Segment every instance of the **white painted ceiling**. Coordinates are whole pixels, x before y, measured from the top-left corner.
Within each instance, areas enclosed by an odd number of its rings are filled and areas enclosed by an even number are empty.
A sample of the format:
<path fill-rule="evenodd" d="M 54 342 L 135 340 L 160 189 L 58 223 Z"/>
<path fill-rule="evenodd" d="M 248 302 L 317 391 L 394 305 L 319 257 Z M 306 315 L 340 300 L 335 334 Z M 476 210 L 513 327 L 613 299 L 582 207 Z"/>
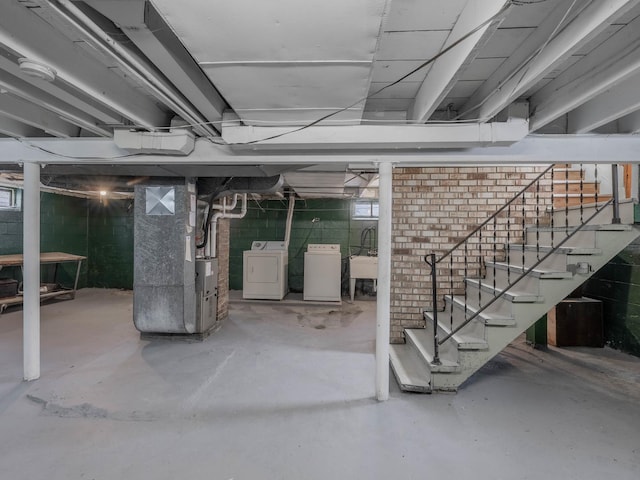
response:
<path fill-rule="evenodd" d="M 240 134 L 251 150 L 259 153 L 266 137 L 279 134 L 279 148 L 285 148 L 292 131 L 304 127 L 306 138 L 318 137 L 315 151 L 313 140 L 294 147 L 317 153 L 336 125 L 347 138 L 354 126 L 390 126 L 389 135 L 423 124 L 496 122 L 514 102 L 527 102 L 529 131 L 538 134 L 638 134 L 640 127 L 640 0 L 83 0 L 5 0 L 0 17 L 0 136 L 25 141 L 41 138 L 112 137 L 115 128 L 160 132 L 188 123 L 196 136 L 222 145 Z M 51 82 L 28 74 L 19 64 L 24 58 L 39 63 L 56 78 Z M 371 150 L 371 142 L 360 132 L 349 149 Z M 429 149 L 429 142 L 401 144 L 392 148 Z M 230 145 L 230 151 L 242 156 L 242 146 Z M 331 175 L 324 182 L 338 182 L 339 175 Z"/>

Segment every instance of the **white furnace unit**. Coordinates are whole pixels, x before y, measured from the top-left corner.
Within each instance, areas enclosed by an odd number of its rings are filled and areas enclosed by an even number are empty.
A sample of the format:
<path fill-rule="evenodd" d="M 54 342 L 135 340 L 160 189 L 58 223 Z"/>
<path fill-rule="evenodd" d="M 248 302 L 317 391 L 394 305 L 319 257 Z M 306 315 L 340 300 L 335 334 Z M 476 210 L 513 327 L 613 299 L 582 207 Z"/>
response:
<path fill-rule="evenodd" d="M 303 300 L 329 301 L 341 301 L 341 256 L 339 244 L 309 244 L 304 255 L 304 281 Z"/>
<path fill-rule="evenodd" d="M 243 299 L 265 299 L 282 300 L 288 291 L 288 251 L 284 241 L 253 241 L 251 249 L 243 252 Z"/>

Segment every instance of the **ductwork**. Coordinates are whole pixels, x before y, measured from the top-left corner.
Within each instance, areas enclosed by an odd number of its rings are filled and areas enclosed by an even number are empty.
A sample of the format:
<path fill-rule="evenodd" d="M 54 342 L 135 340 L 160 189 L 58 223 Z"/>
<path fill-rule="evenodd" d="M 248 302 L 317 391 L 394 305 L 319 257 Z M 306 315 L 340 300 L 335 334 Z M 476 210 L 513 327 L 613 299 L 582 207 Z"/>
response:
<path fill-rule="evenodd" d="M 197 182 L 198 196 L 213 195 L 213 200 L 231 195 L 235 193 L 255 193 L 270 194 L 278 192 L 282 187 L 284 183 L 284 177 L 281 175 L 266 177 L 239 177 L 227 178 L 221 177 L 199 178 Z"/>

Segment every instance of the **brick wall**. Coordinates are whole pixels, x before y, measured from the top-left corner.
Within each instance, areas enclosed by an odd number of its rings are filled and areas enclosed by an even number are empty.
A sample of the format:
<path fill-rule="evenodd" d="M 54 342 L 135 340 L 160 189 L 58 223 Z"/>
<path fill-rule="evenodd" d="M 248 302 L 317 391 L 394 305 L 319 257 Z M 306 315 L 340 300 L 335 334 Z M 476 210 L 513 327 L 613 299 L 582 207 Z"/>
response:
<path fill-rule="evenodd" d="M 459 242 L 540 174 L 546 167 L 448 167 L 444 168 L 395 168 L 393 175 L 393 200 L 391 306 L 391 343 L 404 342 L 403 329 L 424 326 L 422 311 L 431 307 L 431 292 L 430 269 L 424 261 L 424 255 L 435 253 L 440 256 Z M 453 256 L 453 261 L 446 260 L 446 267 L 439 272 L 439 278 L 448 288 L 452 283 L 455 290 L 461 290 L 465 273 L 464 258 L 470 259 L 467 276 L 478 276 L 478 258 L 493 255 L 493 244 L 519 241 L 518 233 L 524 220 L 528 224 L 533 223 L 536 214 L 544 212 L 544 205 L 550 205 L 550 180 L 544 180 L 539 191 L 530 192 L 526 203 L 516 202 L 508 217 L 502 214 L 495 222 L 491 222 L 491 231 L 485 231 L 481 244 L 477 236 L 473 244 Z M 541 201 L 543 207 L 536 207 L 534 202 L 536 195 Z M 439 291 L 438 299 L 446 292 Z"/>
<path fill-rule="evenodd" d="M 229 269 L 230 247 L 230 219 L 219 219 L 217 227 L 217 247 L 218 269 L 218 282 L 217 315 L 217 321 L 222 321 L 226 319 L 228 315 L 229 305 Z"/>

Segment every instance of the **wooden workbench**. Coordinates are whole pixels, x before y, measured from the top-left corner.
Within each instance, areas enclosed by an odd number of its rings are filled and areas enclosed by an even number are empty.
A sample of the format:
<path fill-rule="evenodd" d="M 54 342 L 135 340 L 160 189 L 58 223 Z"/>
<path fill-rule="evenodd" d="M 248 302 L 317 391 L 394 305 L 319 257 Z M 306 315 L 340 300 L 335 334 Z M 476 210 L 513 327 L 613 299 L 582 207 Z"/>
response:
<path fill-rule="evenodd" d="M 77 288 L 82 261 L 87 258 L 83 256 L 59 252 L 45 252 L 40 254 L 40 264 L 56 264 L 56 270 L 54 273 L 54 283 L 57 271 L 57 265 L 61 263 L 73 262 L 77 263 L 76 273 L 73 288 L 62 287 L 53 291 L 41 292 L 40 297 L 41 301 L 55 297 L 66 296 L 70 299 L 74 299 Z M 0 270 L 5 267 L 19 267 L 22 269 L 24 259 L 22 254 L 12 254 L 8 255 L 0 255 Z M 0 314 L 9 306 L 23 303 L 23 295 L 19 294 L 12 297 L 0 298 Z"/>

